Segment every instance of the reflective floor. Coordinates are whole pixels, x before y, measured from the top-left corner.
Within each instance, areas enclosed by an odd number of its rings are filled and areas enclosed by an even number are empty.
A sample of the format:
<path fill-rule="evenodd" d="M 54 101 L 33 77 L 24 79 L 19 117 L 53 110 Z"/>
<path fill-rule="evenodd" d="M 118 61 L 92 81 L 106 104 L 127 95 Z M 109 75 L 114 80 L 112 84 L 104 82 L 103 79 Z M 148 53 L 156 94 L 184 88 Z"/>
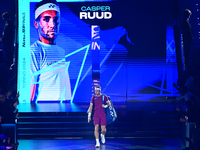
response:
<path fill-rule="evenodd" d="M 180 139 L 168 139 L 164 138 L 154 139 L 151 138 L 147 139 L 144 138 L 140 139 L 128 139 L 122 138 L 124 139 L 106 139 L 106 144 L 104 145 L 101 144 L 100 148 L 95 149 L 95 140 L 93 139 L 76 139 L 56 140 L 19 140 L 19 145 L 18 150 L 132 150 L 130 149 L 137 150 L 181 150 L 183 145 L 182 140 Z"/>

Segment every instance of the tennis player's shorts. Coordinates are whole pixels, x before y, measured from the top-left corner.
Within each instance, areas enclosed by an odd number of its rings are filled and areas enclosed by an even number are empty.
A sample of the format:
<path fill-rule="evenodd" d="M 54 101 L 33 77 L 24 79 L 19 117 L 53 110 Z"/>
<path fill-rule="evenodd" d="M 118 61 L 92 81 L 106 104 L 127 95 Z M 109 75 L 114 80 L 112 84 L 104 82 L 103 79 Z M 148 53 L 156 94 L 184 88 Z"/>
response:
<path fill-rule="evenodd" d="M 102 126 L 106 126 L 106 113 L 103 111 L 104 112 L 100 111 L 99 112 L 95 112 L 94 115 L 94 119 L 93 117 L 94 121 L 94 125 L 99 125 L 100 124 Z"/>

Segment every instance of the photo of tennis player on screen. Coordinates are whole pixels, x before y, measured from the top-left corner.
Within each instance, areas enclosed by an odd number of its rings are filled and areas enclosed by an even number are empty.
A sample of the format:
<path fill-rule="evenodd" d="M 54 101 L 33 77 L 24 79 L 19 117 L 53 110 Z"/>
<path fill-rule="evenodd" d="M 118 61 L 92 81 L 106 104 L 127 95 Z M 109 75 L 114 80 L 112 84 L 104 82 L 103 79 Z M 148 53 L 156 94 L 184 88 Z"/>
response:
<path fill-rule="evenodd" d="M 71 100 L 71 88 L 69 75 L 68 71 L 69 63 L 65 59 L 65 50 L 57 45 L 56 44 L 56 39 L 59 32 L 60 20 L 60 9 L 58 3 L 54 0 L 44 0 L 36 3 L 35 8 L 35 16 L 34 25 L 38 33 L 39 39 L 32 44 L 30 49 L 31 57 L 30 63 L 31 85 L 31 102 L 44 101 L 52 101 Z"/>

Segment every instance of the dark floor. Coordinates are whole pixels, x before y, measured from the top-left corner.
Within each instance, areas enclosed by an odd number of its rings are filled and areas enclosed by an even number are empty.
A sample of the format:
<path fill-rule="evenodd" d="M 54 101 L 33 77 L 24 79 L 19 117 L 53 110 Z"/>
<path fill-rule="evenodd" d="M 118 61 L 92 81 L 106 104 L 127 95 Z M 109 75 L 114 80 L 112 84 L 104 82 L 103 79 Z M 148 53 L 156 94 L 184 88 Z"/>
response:
<path fill-rule="evenodd" d="M 183 144 L 181 139 L 168 139 L 164 138 L 154 139 L 128 139 L 122 138 L 124 139 L 106 139 L 106 144 L 104 145 L 101 144 L 100 148 L 96 149 L 99 150 L 132 150 L 130 149 L 137 150 L 179 150 L 183 149 L 181 147 Z M 95 140 L 93 139 L 67 139 L 65 140 L 19 140 L 19 146 L 18 150 L 95 150 Z"/>

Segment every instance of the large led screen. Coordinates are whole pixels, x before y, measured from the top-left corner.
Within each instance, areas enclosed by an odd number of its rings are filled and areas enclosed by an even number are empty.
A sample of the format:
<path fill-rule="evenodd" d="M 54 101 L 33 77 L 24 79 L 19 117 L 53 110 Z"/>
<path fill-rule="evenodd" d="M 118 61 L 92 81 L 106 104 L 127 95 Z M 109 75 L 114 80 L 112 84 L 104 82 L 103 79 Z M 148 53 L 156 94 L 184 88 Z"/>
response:
<path fill-rule="evenodd" d="M 166 96 L 177 95 L 171 84 L 177 80 L 177 72 L 172 27 L 172 5 L 171 1 L 165 0 L 161 1 L 157 0 L 143 0 L 139 1 L 131 0 L 58 0 L 58 6 L 51 2 L 45 2 L 38 6 L 39 0 L 18 0 L 18 22 L 19 44 L 18 73 L 18 89 L 20 92 L 20 102 L 24 103 L 37 102 L 64 102 L 68 101 L 75 102 L 89 102 L 93 93 L 94 86 L 100 84 L 102 88 L 102 92 L 112 97 L 113 101 L 121 102 L 128 100 L 148 101 L 159 100 Z"/>

